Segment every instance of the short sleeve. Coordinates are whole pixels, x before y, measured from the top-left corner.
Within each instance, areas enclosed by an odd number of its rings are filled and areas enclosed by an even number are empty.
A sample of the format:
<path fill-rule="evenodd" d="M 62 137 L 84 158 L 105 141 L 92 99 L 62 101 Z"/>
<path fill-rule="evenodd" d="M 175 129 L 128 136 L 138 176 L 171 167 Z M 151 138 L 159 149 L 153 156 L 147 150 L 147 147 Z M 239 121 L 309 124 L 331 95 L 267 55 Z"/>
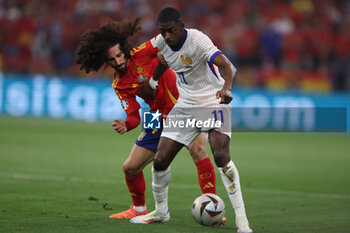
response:
<path fill-rule="evenodd" d="M 164 48 L 165 44 L 164 38 L 160 35 L 162 34 L 158 34 L 158 35 L 151 39 L 150 41 L 152 45 L 154 48 L 158 48 L 161 52 Z"/>
<path fill-rule="evenodd" d="M 147 52 L 152 54 L 155 55 L 159 52 L 159 51 L 158 47 L 154 47 L 151 42 L 151 40 L 150 40 L 146 42 L 145 41 L 146 50 Z"/>
<path fill-rule="evenodd" d="M 203 33 L 199 31 L 197 31 L 196 41 L 195 42 L 197 50 L 198 53 L 202 55 L 200 57 L 207 62 L 213 62 L 214 58 L 221 53 L 222 53 L 213 43 L 208 36 Z"/>

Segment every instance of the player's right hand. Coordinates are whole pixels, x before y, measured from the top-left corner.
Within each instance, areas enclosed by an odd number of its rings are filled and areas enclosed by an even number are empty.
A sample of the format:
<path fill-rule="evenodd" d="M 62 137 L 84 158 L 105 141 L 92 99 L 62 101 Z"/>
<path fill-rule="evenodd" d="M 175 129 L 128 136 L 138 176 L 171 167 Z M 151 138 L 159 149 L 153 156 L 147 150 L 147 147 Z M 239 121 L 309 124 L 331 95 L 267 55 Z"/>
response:
<path fill-rule="evenodd" d="M 120 134 L 125 134 L 123 133 L 127 132 L 127 128 L 125 123 L 124 121 L 119 119 L 115 119 L 113 123 L 112 124 L 113 129 L 119 133 Z"/>
<path fill-rule="evenodd" d="M 216 94 L 216 98 L 219 99 L 220 99 L 220 104 L 229 104 L 232 100 L 233 99 L 232 96 L 231 91 L 226 89 L 223 89 L 219 91 Z"/>

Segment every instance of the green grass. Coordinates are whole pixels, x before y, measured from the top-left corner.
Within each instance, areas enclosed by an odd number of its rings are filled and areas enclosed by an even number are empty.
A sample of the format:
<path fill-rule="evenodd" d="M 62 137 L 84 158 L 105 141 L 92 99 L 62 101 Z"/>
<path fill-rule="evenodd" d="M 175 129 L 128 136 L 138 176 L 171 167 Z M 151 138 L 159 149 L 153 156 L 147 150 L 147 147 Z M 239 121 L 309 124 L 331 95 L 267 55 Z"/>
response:
<path fill-rule="evenodd" d="M 171 209 L 171 220 L 166 224 L 141 225 L 131 224 L 126 220 L 108 219 L 109 215 L 128 208 L 131 202 L 124 179 L 122 166 L 140 130 L 138 129 L 121 136 L 114 132 L 108 123 L 88 123 L 72 121 L 58 121 L 46 119 L 14 118 L 1 116 L 0 121 L 0 232 L 160 232 L 176 232 L 180 233 L 195 232 L 234 232 L 235 225 L 233 211 L 217 171 L 217 194 L 222 197 L 226 204 L 228 224 L 220 228 L 209 228 L 201 226 L 194 221 L 191 215 L 191 203 L 201 193 L 197 183 L 196 169 L 186 150 L 182 150 L 172 163 L 172 176 L 169 189 L 169 205 Z M 343 233 L 350 232 L 350 135 L 327 134 L 269 133 L 233 133 L 231 143 L 231 155 L 240 172 L 242 188 L 248 216 L 255 233 L 330 233 L 334 232 Z M 153 210 L 154 204 L 151 188 L 151 167 L 149 164 L 144 171 L 147 183 L 146 198 L 149 209 Z M 98 201 L 88 201 L 90 196 L 98 197 Z"/>

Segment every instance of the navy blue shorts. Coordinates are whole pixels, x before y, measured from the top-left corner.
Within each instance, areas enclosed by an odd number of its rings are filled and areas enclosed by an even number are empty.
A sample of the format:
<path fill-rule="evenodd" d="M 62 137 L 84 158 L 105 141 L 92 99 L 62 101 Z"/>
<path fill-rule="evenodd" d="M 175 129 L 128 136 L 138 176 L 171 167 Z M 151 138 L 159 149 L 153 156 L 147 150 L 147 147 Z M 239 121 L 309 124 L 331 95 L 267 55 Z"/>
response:
<path fill-rule="evenodd" d="M 157 148 L 162 130 L 160 129 L 145 129 L 139 136 L 135 143 L 137 145 L 141 147 L 149 149 L 155 152 Z"/>

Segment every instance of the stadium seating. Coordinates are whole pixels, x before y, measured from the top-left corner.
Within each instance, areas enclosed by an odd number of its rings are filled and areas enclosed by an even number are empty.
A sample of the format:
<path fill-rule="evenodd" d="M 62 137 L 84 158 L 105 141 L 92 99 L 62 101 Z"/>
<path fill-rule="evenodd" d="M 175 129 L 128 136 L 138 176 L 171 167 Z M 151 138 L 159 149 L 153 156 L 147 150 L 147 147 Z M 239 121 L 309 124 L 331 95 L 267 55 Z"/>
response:
<path fill-rule="evenodd" d="M 137 45 L 158 33 L 155 22 L 157 12 L 168 4 L 176 7 L 183 12 L 183 18 L 187 27 L 197 28 L 208 34 L 213 41 L 242 72 L 237 85 L 245 87 L 257 86 L 280 90 L 293 89 L 327 92 L 334 90 L 350 91 L 350 30 L 345 30 L 350 28 L 350 2 L 343 0 L 283 0 L 279 1 L 265 0 L 250 1 L 246 0 L 186 1 L 176 0 L 172 1 L 132 0 L 125 1 L 105 0 L 48 0 L 44 1 L 34 0 L 13 0 L 11 1 L 0 1 L 0 71 L 7 73 L 37 74 L 67 76 L 85 76 L 74 63 L 75 51 L 81 34 L 90 28 L 97 27 L 110 19 L 119 20 L 132 17 L 141 16 L 143 30 L 136 35 L 133 42 Z M 104 70 L 94 76 L 109 76 Z"/>

